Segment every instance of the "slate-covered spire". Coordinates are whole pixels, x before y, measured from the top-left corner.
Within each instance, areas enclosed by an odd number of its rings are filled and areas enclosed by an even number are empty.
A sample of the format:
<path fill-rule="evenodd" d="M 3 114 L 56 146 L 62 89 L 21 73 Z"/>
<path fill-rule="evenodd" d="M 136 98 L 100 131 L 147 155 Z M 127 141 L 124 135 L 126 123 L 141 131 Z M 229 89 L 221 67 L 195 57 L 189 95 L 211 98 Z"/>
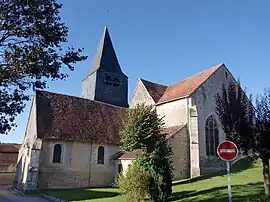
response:
<path fill-rule="evenodd" d="M 92 63 L 92 67 L 90 71 L 86 77 L 82 82 L 82 97 L 88 99 L 94 100 L 113 105 L 123 107 L 128 107 L 128 78 L 122 71 L 120 66 L 115 52 L 112 43 L 107 27 L 105 27 L 101 40 L 98 47 L 97 52 Z"/>
<path fill-rule="evenodd" d="M 91 74 L 96 71 L 99 70 L 103 70 L 107 72 L 118 73 L 123 73 L 120 66 L 114 49 L 113 46 L 109 33 L 108 28 L 105 26 L 103 34 L 101 39 L 95 56 L 93 59 L 92 66 L 89 73 Z"/>

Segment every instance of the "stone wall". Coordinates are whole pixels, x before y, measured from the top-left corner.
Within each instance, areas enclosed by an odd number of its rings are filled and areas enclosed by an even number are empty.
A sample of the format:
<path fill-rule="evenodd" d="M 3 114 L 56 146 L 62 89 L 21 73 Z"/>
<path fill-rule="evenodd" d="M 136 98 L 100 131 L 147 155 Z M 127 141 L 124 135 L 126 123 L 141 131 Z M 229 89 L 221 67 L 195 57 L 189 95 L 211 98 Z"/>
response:
<path fill-rule="evenodd" d="M 132 99 L 130 107 L 133 107 L 137 105 L 137 104 L 144 103 L 148 105 L 153 105 L 155 104 L 153 99 L 152 99 L 150 95 L 143 84 L 141 80 L 139 79 L 137 82 L 137 83 Z"/>
<path fill-rule="evenodd" d="M 224 164 L 218 157 L 206 157 L 205 138 L 205 123 L 208 117 L 213 114 L 215 116 L 218 123 L 219 131 L 219 142 L 225 140 L 226 136 L 222 129 L 222 127 L 218 118 L 215 113 L 215 96 L 218 91 L 219 93 L 223 84 L 227 84 L 234 80 L 231 74 L 225 66 L 222 66 L 199 88 L 196 91 L 192 96 L 192 106 L 196 106 L 198 117 L 198 135 L 199 145 L 200 163 L 201 173 L 213 172 L 221 169 L 225 169 Z"/>
<path fill-rule="evenodd" d="M 16 171 L 16 166 L 18 154 L 18 152 L 14 153 L 6 152 L 0 152 L 0 185 L 12 185 L 13 183 Z"/>
<path fill-rule="evenodd" d="M 170 145 L 172 146 L 172 150 L 174 154 L 173 153 L 172 158 L 174 169 L 173 173 L 174 177 L 174 180 L 189 178 L 190 174 L 189 162 L 190 156 L 189 141 L 187 127 L 185 127 L 173 135 L 167 140 Z"/>
<path fill-rule="evenodd" d="M 17 165 L 16 174 L 14 182 L 14 187 L 24 190 L 33 189 L 37 188 L 36 187 L 38 175 L 39 155 L 41 147 L 41 140 L 37 140 L 37 130 L 36 117 L 37 119 L 36 100 L 34 96 L 33 98 L 29 116 L 24 139 L 21 147 L 20 148 L 17 161 Z"/>
<path fill-rule="evenodd" d="M 181 125 L 186 124 L 188 119 L 187 108 L 187 99 L 182 99 L 180 100 L 175 100 L 177 101 L 170 102 L 163 104 L 157 106 L 157 113 L 162 117 L 164 117 L 165 126 L 168 127 L 177 125 Z"/>
<path fill-rule="evenodd" d="M 119 151 L 119 149 L 117 146 L 107 145 L 101 145 L 93 143 L 83 143 L 71 141 L 43 141 L 39 174 L 38 187 L 39 189 L 54 188 L 89 187 L 100 187 L 109 186 L 114 183 L 115 162 L 112 158 L 113 155 Z M 62 145 L 62 159 L 61 163 L 52 163 L 54 144 L 58 144 Z M 105 150 L 105 160 L 104 164 L 97 164 L 97 151 L 99 146 L 104 146 Z"/>

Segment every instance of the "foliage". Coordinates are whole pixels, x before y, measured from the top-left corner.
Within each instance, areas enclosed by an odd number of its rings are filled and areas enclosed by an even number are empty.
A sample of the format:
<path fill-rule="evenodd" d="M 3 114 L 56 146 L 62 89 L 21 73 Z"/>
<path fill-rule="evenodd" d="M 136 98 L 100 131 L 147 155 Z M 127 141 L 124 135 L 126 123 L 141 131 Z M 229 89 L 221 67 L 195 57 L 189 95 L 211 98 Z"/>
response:
<path fill-rule="evenodd" d="M 224 130 L 227 135 L 227 139 L 230 139 L 236 143 L 240 148 L 246 155 L 249 151 L 257 155 L 257 153 L 262 160 L 263 166 L 263 171 L 265 190 L 265 194 L 269 196 L 270 190 L 269 161 L 270 157 L 270 90 L 265 90 L 264 94 L 257 97 L 256 104 L 256 108 L 252 104 L 252 96 L 248 99 L 245 94 L 245 93 L 241 88 L 240 84 L 232 83 L 225 87 L 223 84 L 221 95 L 217 93 L 216 106 L 216 111 L 221 121 Z"/>
<path fill-rule="evenodd" d="M 16 124 L 14 122 L 15 117 L 22 112 L 25 106 L 25 102 L 29 100 L 29 95 L 26 94 L 29 90 L 38 88 L 44 90 L 47 86 L 47 80 L 52 80 L 65 79 L 68 75 L 60 71 L 63 65 L 73 72 L 74 64 L 87 58 L 81 55 L 82 49 L 75 50 L 75 47 L 68 47 L 64 50 L 64 45 L 67 41 L 68 29 L 64 23 L 62 23 L 59 13 L 62 5 L 53 0 L 0 0 L 0 91 L 0 133 L 5 134 L 9 132 Z"/>
<path fill-rule="evenodd" d="M 138 104 L 133 108 L 128 111 L 128 115 L 124 126 L 123 137 L 122 141 L 123 145 L 123 151 L 132 151 L 138 149 L 143 149 L 149 153 L 153 151 L 156 143 L 161 137 L 162 133 L 161 134 L 163 123 L 162 118 L 159 118 L 156 113 L 156 110 L 152 106 L 148 106 L 144 104 Z"/>
<path fill-rule="evenodd" d="M 164 141 L 162 141 L 157 144 L 155 149 L 152 153 L 139 156 L 136 160 L 137 164 L 138 164 L 140 169 L 145 172 L 149 172 L 153 178 L 153 182 L 150 192 L 151 197 L 153 201 L 166 201 L 170 196 L 172 192 L 172 179 L 173 175 L 172 173 L 173 167 L 172 162 L 170 157 L 173 153 L 172 154 L 171 147 Z"/>
<path fill-rule="evenodd" d="M 253 151 L 254 145 L 253 146 L 255 135 L 254 131 L 255 127 L 254 122 L 254 112 L 252 104 L 252 96 L 248 99 L 244 91 L 243 91 L 240 84 L 235 83 L 231 83 L 227 86 L 223 85 L 221 93 L 218 93 L 216 97 L 216 112 L 221 122 L 224 131 L 227 135 L 227 139 L 235 142 L 237 146 L 241 148 L 241 150 L 246 154 L 251 151 Z"/>
<path fill-rule="evenodd" d="M 166 139 L 166 134 L 163 133 L 163 126 L 164 124 L 162 118 L 159 118 L 156 112 L 156 109 L 152 106 L 147 106 L 144 104 L 137 104 L 134 108 L 130 109 L 126 122 L 124 126 L 123 139 L 123 147 L 124 151 L 133 151 L 139 149 L 144 150 L 143 154 L 137 157 L 136 160 L 139 169 L 143 172 L 147 172 L 152 175 L 153 180 L 151 184 L 151 188 L 149 193 L 153 201 L 166 201 L 172 193 L 172 164 L 171 160 L 170 155 L 172 155 L 171 147 L 167 144 Z"/>
<path fill-rule="evenodd" d="M 256 103 L 256 112 L 257 124 L 256 143 L 256 150 L 262 155 L 266 156 L 270 156 L 270 89 L 265 89 L 263 94 L 257 96 Z"/>
<path fill-rule="evenodd" d="M 254 142 L 256 151 L 259 153 L 259 157 L 262 159 L 263 167 L 264 186 L 265 188 L 265 195 L 270 195 L 270 171 L 269 167 L 270 151 L 270 89 L 265 89 L 264 94 L 258 95 L 256 101 L 256 131 L 255 140 Z"/>
<path fill-rule="evenodd" d="M 146 172 L 143 172 L 138 169 L 135 163 L 134 164 L 130 166 L 125 176 L 122 172 L 119 177 L 119 184 L 120 192 L 124 195 L 126 200 L 132 202 L 137 202 L 144 201 L 148 196 L 152 178 L 151 175 Z"/>

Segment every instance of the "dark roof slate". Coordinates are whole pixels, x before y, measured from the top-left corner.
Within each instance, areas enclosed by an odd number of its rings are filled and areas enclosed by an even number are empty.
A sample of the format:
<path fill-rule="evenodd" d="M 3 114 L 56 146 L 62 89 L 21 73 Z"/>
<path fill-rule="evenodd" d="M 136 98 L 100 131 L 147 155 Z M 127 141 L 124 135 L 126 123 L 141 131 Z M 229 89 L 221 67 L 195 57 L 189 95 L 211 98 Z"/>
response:
<path fill-rule="evenodd" d="M 98 47 L 96 54 L 93 59 L 92 66 L 92 67 L 90 70 L 89 74 L 91 74 L 96 71 L 100 69 L 101 70 L 103 70 L 107 72 L 111 72 L 119 74 L 123 74 L 113 46 L 111 38 L 107 27 L 105 27 L 104 30 L 103 34 Z"/>

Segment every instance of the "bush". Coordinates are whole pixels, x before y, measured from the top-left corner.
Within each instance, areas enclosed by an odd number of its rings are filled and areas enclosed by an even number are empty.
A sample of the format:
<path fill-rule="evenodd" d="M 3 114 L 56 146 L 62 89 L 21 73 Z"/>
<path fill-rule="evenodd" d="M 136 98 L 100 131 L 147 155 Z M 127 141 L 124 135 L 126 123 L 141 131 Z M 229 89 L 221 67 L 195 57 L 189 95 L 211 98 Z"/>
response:
<path fill-rule="evenodd" d="M 151 176 L 153 180 L 151 186 L 150 190 L 150 194 L 152 201 L 159 202 L 164 202 L 169 200 L 167 199 L 171 196 L 172 192 L 172 181 L 173 175 L 172 173 L 173 167 L 171 159 L 170 160 L 171 148 L 165 143 L 167 142 L 163 141 L 159 143 L 158 143 L 155 149 L 152 153 L 148 154 L 144 154 L 136 158 L 136 163 L 139 170 L 144 171 L 150 173 Z"/>
<path fill-rule="evenodd" d="M 146 172 L 139 171 L 135 163 L 134 165 L 131 165 L 126 174 L 125 176 L 122 172 L 119 177 L 119 187 L 121 192 L 124 196 L 127 202 L 139 202 L 144 201 L 148 196 L 149 198 L 149 192 L 151 181 L 151 176 Z"/>
<path fill-rule="evenodd" d="M 159 202 L 163 202 L 167 201 L 170 196 L 172 192 L 172 164 L 170 156 L 172 155 L 171 149 L 166 140 L 166 135 L 164 132 L 164 125 L 163 118 L 158 115 L 156 111 L 155 107 L 142 104 L 137 104 L 134 108 L 130 109 L 126 118 L 122 135 L 122 148 L 124 152 L 134 151 L 138 149 L 143 151 L 143 155 L 136 158 L 137 165 L 137 169 L 142 172 L 146 172 L 151 175 L 151 180 L 149 192 L 150 197 L 152 201 Z"/>

